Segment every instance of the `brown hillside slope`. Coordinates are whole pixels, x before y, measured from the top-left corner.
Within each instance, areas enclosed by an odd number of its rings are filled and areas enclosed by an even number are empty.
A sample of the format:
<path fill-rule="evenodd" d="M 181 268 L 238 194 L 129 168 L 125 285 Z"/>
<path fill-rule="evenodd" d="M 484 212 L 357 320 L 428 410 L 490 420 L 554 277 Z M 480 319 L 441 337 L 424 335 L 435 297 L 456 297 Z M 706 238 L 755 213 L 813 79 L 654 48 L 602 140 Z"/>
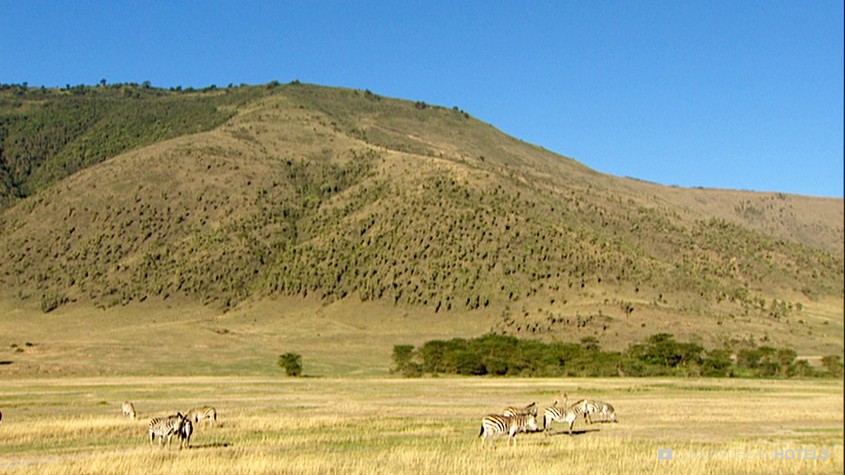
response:
<path fill-rule="evenodd" d="M 419 307 L 455 317 L 472 310 L 501 316 L 497 331 L 570 338 L 588 335 L 628 339 L 670 324 L 680 333 L 710 332 L 714 338 L 780 332 L 787 338 L 824 339 L 829 347 L 842 347 L 841 338 L 805 313 L 821 302 L 843 301 L 842 201 L 779 194 L 673 188 L 599 174 L 578 163 L 507 136 L 457 110 L 383 98 L 368 92 L 290 84 L 239 109 L 233 118 L 213 131 L 162 141 L 89 167 L 0 214 L 0 281 L 20 298 L 37 299 L 46 312 L 68 301 L 92 302 L 103 307 L 180 295 L 229 308 L 246 299 L 280 295 L 317 297 L 325 302 L 370 300 L 390 305 Z M 796 333 L 797 320 L 820 325 Z"/>

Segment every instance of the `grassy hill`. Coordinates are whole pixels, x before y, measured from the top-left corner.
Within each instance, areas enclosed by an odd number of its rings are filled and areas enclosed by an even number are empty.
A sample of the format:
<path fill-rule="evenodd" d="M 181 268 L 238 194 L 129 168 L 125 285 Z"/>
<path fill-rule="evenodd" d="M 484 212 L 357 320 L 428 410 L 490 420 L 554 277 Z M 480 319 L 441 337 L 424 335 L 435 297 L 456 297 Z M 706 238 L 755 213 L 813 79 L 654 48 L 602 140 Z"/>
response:
<path fill-rule="evenodd" d="M 293 84 L 171 92 L 131 85 L 53 90 L 4 89 L 0 94 L 0 281 L 9 299 L 49 312 L 70 304 L 104 308 L 189 301 L 223 312 L 264 301 L 341 303 L 351 309 L 372 305 L 398 313 L 434 315 L 446 319 L 487 318 L 490 330 L 538 338 L 574 340 L 591 335 L 611 349 L 662 330 L 707 341 L 772 342 L 819 354 L 842 351 L 843 255 L 843 200 L 770 193 L 674 188 L 600 174 L 575 161 L 508 136 L 460 110 L 382 97 L 371 92 Z"/>

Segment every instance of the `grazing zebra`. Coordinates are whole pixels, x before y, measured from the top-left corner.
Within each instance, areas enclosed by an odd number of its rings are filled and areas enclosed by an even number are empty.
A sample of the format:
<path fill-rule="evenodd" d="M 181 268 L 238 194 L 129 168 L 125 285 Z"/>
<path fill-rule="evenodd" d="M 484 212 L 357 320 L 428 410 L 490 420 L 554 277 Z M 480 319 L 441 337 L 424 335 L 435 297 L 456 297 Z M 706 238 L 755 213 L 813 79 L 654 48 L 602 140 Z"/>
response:
<path fill-rule="evenodd" d="M 480 433 L 482 447 L 484 447 L 486 439 L 497 435 L 502 435 L 507 434 L 509 438 L 508 445 L 512 439 L 514 447 L 516 447 L 516 434 L 521 431 L 524 432 L 539 430 L 536 423 L 536 419 L 533 415 L 528 414 L 508 416 L 492 414 L 486 416 L 482 419 L 482 423 Z M 492 446 L 493 440 L 491 439 L 490 445 Z"/>
<path fill-rule="evenodd" d="M 129 401 L 124 401 L 122 404 L 122 412 L 124 416 L 132 419 L 136 419 L 136 412 L 133 403 Z"/>
<path fill-rule="evenodd" d="M 571 407 L 577 407 L 580 411 L 580 413 L 587 422 L 591 424 L 592 420 L 590 415 L 593 413 L 598 412 L 598 406 L 595 404 L 599 401 L 594 401 L 587 399 L 583 399 L 574 403 Z"/>
<path fill-rule="evenodd" d="M 178 434 L 180 441 L 180 449 L 185 447 L 190 448 L 190 439 L 192 435 L 193 431 L 193 426 L 192 422 L 188 419 L 184 417 L 184 421 L 182 427 Z"/>
<path fill-rule="evenodd" d="M 613 407 L 609 404 L 598 400 L 580 400 L 574 405 L 580 407 L 586 420 L 591 424 L 594 422 L 591 414 L 599 413 L 602 417 L 601 422 L 617 422 L 615 411 Z"/>
<path fill-rule="evenodd" d="M 545 432 L 549 430 L 552 422 L 560 422 L 567 423 L 569 428 L 569 434 L 571 435 L 573 426 L 578 417 L 583 414 L 583 407 L 575 404 L 567 408 L 563 408 L 555 406 L 546 408 L 544 412 L 544 418 L 543 431 Z"/>
<path fill-rule="evenodd" d="M 167 437 L 167 446 L 169 447 L 171 443 L 171 438 L 175 435 L 181 439 L 183 434 L 183 427 L 187 419 L 180 413 L 162 418 L 152 418 L 149 423 L 149 429 L 150 445 L 158 436 L 160 446 L 164 446 L 164 438 Z"/>
<path fill-rule="evenodd" d="M 600 401 L 591 401 L 592 405 L 596 409 L 590 412 L 595 412 L 601 415 L 603 419 L 599 422 L 612 422 L 616 423 L 618 422 L 615 410 L 611 404 Z"/>
<path fill-rule="evenodd" d="M 210 406 L 201 406 L 190 410 L 187 414 L 186 418 L 197 424 L 204 419 L 208 419 L 208 426 L 213 426 L 217 419 L 217 412 L 215 408 Z"/>
<path fill-rule="evenodd" d="M 536 418 L 538 411 L 536 402 L 533 402 L 523 407 L 508 407 L 504 410 L 503 414 L 504 416 L 527 415 L 531 415 Z"/>

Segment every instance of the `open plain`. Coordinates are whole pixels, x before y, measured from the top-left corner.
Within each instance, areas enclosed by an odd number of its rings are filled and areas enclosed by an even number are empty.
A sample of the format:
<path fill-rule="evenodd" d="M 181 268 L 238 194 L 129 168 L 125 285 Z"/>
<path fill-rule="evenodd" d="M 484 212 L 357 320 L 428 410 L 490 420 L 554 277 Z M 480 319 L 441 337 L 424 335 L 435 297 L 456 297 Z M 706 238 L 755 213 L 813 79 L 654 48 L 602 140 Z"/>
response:
<path fill-rule="evenodd" d="M 810 376 L 837 374 L 843 356 L 843 200 L 781 193 L 674 187 L 602 174 L 574 160 L 511 137 L 459 109 L 379 96 L 370 91 L 292 83 L 171 90 L 102 81 L 100 85 L 46 89 L 0 84 L 0 473 L 274 473 L 316 474 L 397 473 L 843 473 L 843 381 Z M 706 350 L 724 351 L 717 364 L 754 348 L 782 358 L 780 376 L 806 379 L 626 378 L 621 365 L 612 379 L 528 378 L 523 365 L 513 377 L 401 377 L 391 371 L 395 346 L 414 347 L 433 340 L 468 339 L 491 333 L 542 342 L 578 343 L 618 353 L 661 333 Z M 519 434 L 515 448 L 501 438 L 483 449 L 478 436 L 482 417 L 513 405 L 550 405 L 565 393 L 570 402 L 592 397 L 615 405 L 618 424 L 577 424 L 571 435 L 557 423 L 548 434 Z M 214 427 L 198 424 L 187 449 L 149 444 L 148 420 L 202 405 L 214 405 L 220 416 Z M 287 377 L 277 362 L 290 353 L 301 357 L 302 377 Z M 124 419 L 120 405 L 131 400 L 140 417 Z"/>
<path fill-rule="evenodd" d="M 71 305 L 50 314 L 0 301 L 4 322 L 0 330 L 0 404 L 0 473 L 22 474 L 135 473 L 293 473 L 297 474 L 448 473 L 843 473 L 843 381 L 827 379 L 779 380 L 700 378 L 537 378 L 449 377 L 402 378 L 389 373 L 391 348 L 396 344 L 419 344 L 430 339 L 480 335 L 490 330 L 491 318 L 448 319 L 424 314 L 389 312 L 375 305 L 307 305 L 291 300 L 278 300 L 222 314 L 201 306 L 143 304 L 98 310 Z M 492 448 L 482 448 L 479 436 L 482 416 L 535 401 L 543 408 L 565 393 L 570 401 L 592 397 L 615 405 L 619 423 L 588 425 L 578 420 L 570 437 L 559 422 L 552 425 L 550 434 L 518 434 L 516 449 L 497 437 Z M 147 424 L 151 419 L 208 404 L 220 413 L 216 426 L 197 425 L 189 449 L 161 448 L 149 442 Z M 302 354 L 304 377 L 287 377 L 275 362 L 288 350 Z M 139 415 L 135 421 L 123 417 L 120 403 L 132 400 Z"/>
<path fill-rule="evenodd" d="M 796 381 L 622 378 L 602 379 L 440 378 L 360 378 L 194 377 L 61 377 L 10 379 L 0 387 L 4 418 L 0 431 L 0 472 L 20 474 L 133 473 L 554 473 L 843 473 L 843 382 L 826 380 Z M 591 397 L 614 403 L 619 417 L 618 424 L 587 424 L 579 420 L 570 436 L 561 424 L 553 424 L 549 434 L 518 434 L 518 447 L 509 447 L 506 438 L 497 438 L 493 448 L 482 448 L 478 437 L 481 417 L 509 406 L 534 401 L 548 406 L 563 392 L 572 398 Z M 147 433 L 148 418 L 186 410 L 200 404 L 212 404 L 219 410 L 216 426 L 197 425 L 189 449 L 151 445 Z M 120 408 L 123 399 L 134 401 L 139 416 L 135 421 L 123 417 Z"/>

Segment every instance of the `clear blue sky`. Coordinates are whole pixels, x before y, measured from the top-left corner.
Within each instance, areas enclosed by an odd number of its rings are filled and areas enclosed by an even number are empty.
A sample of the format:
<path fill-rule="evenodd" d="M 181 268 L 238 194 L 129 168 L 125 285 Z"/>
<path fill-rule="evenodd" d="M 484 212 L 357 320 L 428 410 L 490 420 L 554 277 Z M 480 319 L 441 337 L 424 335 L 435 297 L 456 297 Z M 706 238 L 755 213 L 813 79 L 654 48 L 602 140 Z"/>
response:
<path fill-rule="evenodd" d="M 367 89 L 382 95 L 459 108 L 517 138 L 573 158 L 601 172 L 671 185 L 713 187 L 843 197 L 843 1 L 837 0 L 754 1 L 748 0 L 650 0 L 518 2 L 514 1 L 202 1 L 68 1 L 0 0 L 0 83 L 45 86 L 148 81 L 159 88 L 298 81 L 323 85 Z"/>

